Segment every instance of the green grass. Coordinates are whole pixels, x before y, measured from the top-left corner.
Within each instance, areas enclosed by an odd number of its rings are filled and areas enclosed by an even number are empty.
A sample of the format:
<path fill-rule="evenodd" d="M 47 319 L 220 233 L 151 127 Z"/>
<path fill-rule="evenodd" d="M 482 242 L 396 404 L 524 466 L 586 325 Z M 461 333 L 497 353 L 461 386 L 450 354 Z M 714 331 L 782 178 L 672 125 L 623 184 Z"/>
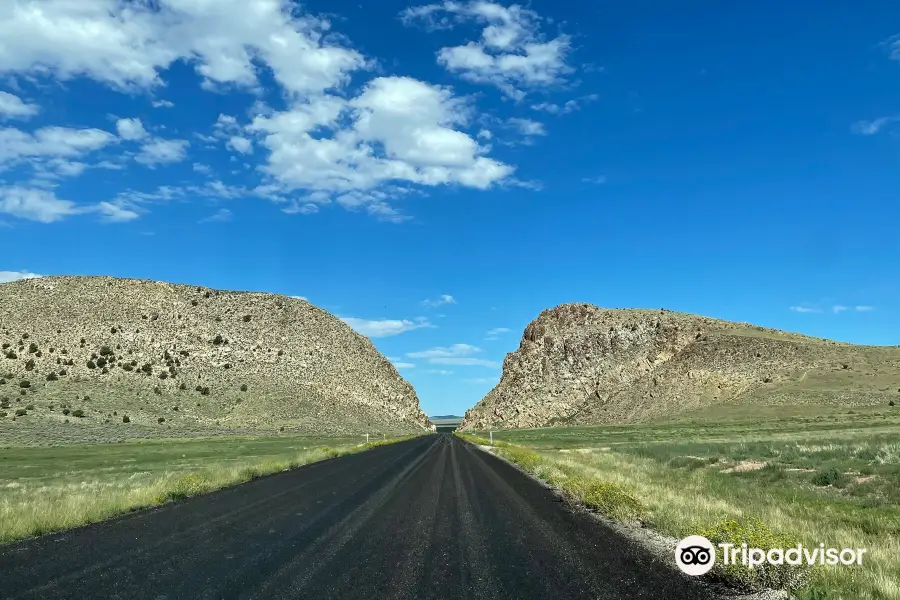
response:
<path fill-rule="evenodd" d="M 789 411 L 780 419 L 770 412 L 756 422 L 744 416 L 728 420 L 698 419 L 694 421 L 640 425 L 494 431 L 494 440 L 526 446 L 542 460 L 532 473 L 565 489 L 566 478 L 579 477 L 620 486 L 646 510 L 648 526 L 677 538 L 714 530 L 733 520 L 745 527 L 757 521 L 771 528 L 772 534 L 807 544 L 869 549 L 862 566 L 815 567 L 807 584 L 797 594 L 805 600 L 840 599 L 900 599 L 900 411 L 881 409 L 854 411 L 822 411 L 800 416 Z"/>
<path fill-rule="evenodd" d="M 363 436 L 333 437 L 270 436 L 266 437 L 236 437 L 132 441 L 118 444 L 15 448 L 3 449 L 0 460 L 0 544 L 99 521 L 125 512 L 207 492 L 320 460 L 371 448 L 408 438 L 394 438 L 366 443 Z"/>

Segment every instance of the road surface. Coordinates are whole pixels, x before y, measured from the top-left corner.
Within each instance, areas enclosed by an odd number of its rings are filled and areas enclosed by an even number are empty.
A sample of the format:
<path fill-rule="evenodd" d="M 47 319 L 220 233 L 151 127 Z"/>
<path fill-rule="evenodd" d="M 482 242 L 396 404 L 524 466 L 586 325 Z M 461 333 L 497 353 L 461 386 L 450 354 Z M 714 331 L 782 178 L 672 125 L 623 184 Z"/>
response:
<path fill-rule="evenodd" d="M 433 435 L 315 464 L 217 492 L 67 532 L 0 547 L 0 599 L 105 598 L 161 600 L 170 599 L 379 599 L 511 599 L 701 599 L 709 597 L 694 581 L 674 573 L 588 515 L 568 510 L 552 493 L 505 462 L 449 435 Z"/>

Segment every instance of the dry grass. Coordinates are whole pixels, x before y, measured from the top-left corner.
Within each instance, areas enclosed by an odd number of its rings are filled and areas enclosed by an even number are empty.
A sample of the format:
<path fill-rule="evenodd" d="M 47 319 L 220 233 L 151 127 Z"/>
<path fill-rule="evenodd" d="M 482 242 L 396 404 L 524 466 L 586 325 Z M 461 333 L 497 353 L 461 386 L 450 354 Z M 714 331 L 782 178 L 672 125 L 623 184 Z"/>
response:
<path fill-rule="evenodd" d="M 90 463 L 66 472 L 54 471 L 60 466 L 55 460 L 47 462 L 47 458 L 65 457 L 73 447 L 19 450 L 19 474 L 27 472 L 31 475 L 0 480 L 0 544 L 84 525 L 136 510 L 205 493 L 318 461 L 364 450 L 410 438 L 405 436 L 369 443 L 348 443 L 335 447 L 320 445 L 303 449 L 273 449 L 270 454 L 235 460 L 234 456 L 255 441 L 246 439 L 214 440 L 219 459 L 207 457 L 211 442 L 206 440 L 165 442 L 169 446 L 175 444 L 185 452 L 182 460 L 162 465 L 153 456 L 154 446 L 160 442 L 133 444 L 138 447 L 133 459 L 120 459 L 131 462 L 110 465 L 102 459 L 112 448 L 101 446 L 75 448 Z M 34 456 L 38 452 L 47 453 L 55 450 L 58 457 Z M 141 453 L 141 445 L 148 451 Z"/>
<path fill-rule="evenodd" d="M 900 600 L 900 445 L 897 441 L 900 428 L 896 417 L 845 414 L 799 419 L 783 419 L 776 423 L 724 422 L 717 424 L 553 429 L 494 432 L 494 440 L 506 440 L 530 447 L 541 459 L 533 474 L 553 484 L 575 475 L 620 486 L 649 509 L 648 526 L 676 538 L 709 530 L 716 524 L 732 520 L 751 522 L 757 519 L 776 532 L 809 546 L 868 548 L 862 566 L 816 566 L 807 585 L 796 593 L 803 600 Z M 562 452 L 575 447 L 583 451 Z"/>

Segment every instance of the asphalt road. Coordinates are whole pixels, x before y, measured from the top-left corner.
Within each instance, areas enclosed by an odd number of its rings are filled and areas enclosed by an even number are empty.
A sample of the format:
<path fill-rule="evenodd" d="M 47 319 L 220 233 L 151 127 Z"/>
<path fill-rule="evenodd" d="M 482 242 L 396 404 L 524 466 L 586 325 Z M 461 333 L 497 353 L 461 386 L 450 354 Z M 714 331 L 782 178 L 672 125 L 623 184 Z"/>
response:
<path fill-rule="evenodd" d="M 635 599 L 696 600 L 709 597 L 691 579 L 678 575 L 586 514 L 568 510 L 552 493 L 505 462 L 451 436 L 433 435 L 303 467 L 236 487 L 67 532 L 0 548 L 0 599 L 97 598 L 146 599 L 411 599 Z"/>

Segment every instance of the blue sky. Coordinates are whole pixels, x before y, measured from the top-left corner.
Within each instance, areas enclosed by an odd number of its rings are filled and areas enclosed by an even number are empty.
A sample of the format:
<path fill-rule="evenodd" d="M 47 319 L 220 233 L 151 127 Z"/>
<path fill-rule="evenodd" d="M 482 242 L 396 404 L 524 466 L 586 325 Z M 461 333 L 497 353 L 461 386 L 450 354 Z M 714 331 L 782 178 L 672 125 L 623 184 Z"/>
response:
<path fill-rule="evenodd" d="M 497 383 L 504 354 L 516 349 L 523 327 L 543 309 L 574 300 L 610 307 L 663 307 L 860 343 L 900 343 L 900 4 L 880 1 L 854 11 L 844 2 L 817 2 L 815 9 L 767 1 L 738 5 L 717 2 L 533 3 L 454 2 L 432 3 L 315 1 L 296 6 L 284 0 L 10 0 L 0 10 L 0 281 L 31 274 L 106 274 L 303 296 L 366 333 L 415 386 L 427 413 L 462 413 Z"/>

